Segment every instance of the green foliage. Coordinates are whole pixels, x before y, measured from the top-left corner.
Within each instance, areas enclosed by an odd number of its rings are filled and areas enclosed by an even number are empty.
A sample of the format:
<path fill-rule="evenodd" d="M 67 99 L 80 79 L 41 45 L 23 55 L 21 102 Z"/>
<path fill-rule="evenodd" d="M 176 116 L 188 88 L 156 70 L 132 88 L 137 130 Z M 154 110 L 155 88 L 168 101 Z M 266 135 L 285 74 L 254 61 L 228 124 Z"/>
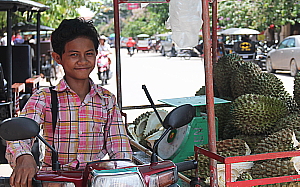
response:
<path fill-rule="evenodd" d="M 221 26 L 228 28 L 233 27 L 247 27 L 260 30 L 264 30 L 272 24 L 279 27 L 288 23 L 295 24 L 295 22 L 300 22 L 300 4 L 298 0 L 258 0 L 254 1 L 250 0 L 229 0 L 220 2 L 218 8 L 219 8 L 218 15 L 220 27 Z"/>
<path fill-rule="evenodd" d="M 64 19 L 74 18 L 79 16 L 77 9 L 81 6 L 85 5 L 85 1 L 83 0 L 33 0 L 35 1 L 48 6 L 50 7 L 50 9 L 46 11 L 41 13 L 41 24 L 44 25 L 55 28 L 57 28 L 61 21 Z M 21 22 L 26 22 L 27 12 L 23 14 L 19 12 L 15 12 L 13 15 L 12 23 L 14 24 L 23 21 Z M 5 12 L 0 12 L 0 27 L 4 30 L 6 26 L 6 19 L 3 19 L 7 16 Z M 32 18 L 32 22 L 36 23 L 36 14 L 34 14 Z M 4 16 L 1 15 L 6 15 Z"/>
<path fill-rule="evenodd" d="M 128 10 L 126 4 L 120 4 L 119 6 L 120 18 L 120 22 L 121 36 L 128 37 L 133 37 L 139 34 L 144 33 L 150 35 L 150 36 L 159 33 L 167 32 L 167 29 L 165 29 L 165 23 L 168 17 L 169 7 L 167 3 L 153 3 L 155 4 L 150 4 L 145 8 L 140 9 Z M 114 27 L 112 19 L 113 17 L 113 11 L 111 15 L 110 11 L 105 12 L 109 6 L 113 6 L 107 2 L 103 2 L 103 4 L 97 4 L 98 8 L 97 12 L 94 18 L 93 18 L 96 26 L 99 32 L 103 34 L 108 35 L 114 32 Z M 108 17 L 106 16 L 110 17 L 108 23 L 101 21 L 103 17 Z"/>

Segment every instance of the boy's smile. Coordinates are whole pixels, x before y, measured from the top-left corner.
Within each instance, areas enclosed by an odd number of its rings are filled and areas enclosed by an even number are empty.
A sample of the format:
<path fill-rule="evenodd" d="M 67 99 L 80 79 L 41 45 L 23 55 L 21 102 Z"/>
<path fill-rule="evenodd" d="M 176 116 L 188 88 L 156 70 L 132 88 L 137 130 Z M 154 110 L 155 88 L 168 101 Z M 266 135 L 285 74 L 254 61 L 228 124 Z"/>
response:
<path fill-rule="evenodd" d="M 95 66 L 96 57 L 97 53 L 94 46 L 93 41 L 85 37 L 79 37 L 67 43 L 66 43 L 64 52 L 61 58 L 58 54 L 54 53 L 54 59 L 55 61 L 63 66 L 65 73 L 65 77 L 67 81 L 73 81 L 86 80 L 89 78 L 89 74 L 91 73 Z"/>

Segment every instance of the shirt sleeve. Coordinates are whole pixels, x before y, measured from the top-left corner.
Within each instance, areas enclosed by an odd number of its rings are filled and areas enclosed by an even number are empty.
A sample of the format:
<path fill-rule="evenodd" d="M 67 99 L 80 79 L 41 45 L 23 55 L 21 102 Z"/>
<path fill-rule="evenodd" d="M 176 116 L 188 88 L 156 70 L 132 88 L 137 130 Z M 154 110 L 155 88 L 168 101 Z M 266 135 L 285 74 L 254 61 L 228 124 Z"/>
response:
<path fill-rule="evenodd" d="M 25 117 L 30 118 L 34 120 L 39 124 L 43 123 L 43 117 L 44 111 L 43 113 L 45 101 L 44 103 L 45 96 L 42 91 L 38 91 L 30 97 L 27 103 L 23 109 L 20 114 L 20 117 Z M 6 158 L 8 161 L 12 168 L 14 168 L 16 164 L 16 159 L 20 156 L 24 154 L 28 154 L 32 155 L 31 150 L 32 146 L 34 142 L 33 139 L 26 139 L 28 140 L 12 141 L 7 141 Z"/>
<path fill-rule="evenodd" d="M 109 101 L 109 109 L 110 107 L 108 123 L 106 127 L 107 135 L 106 144 L 106 148 L 110 158 L 113 159 L 132 159 L 132 152 L 130 144 L 125 125 L 123 124 L 122 119 L 121 113 L 118 106 L 117 107 L 115 96 L 112 96 L 111 101 Z"/>

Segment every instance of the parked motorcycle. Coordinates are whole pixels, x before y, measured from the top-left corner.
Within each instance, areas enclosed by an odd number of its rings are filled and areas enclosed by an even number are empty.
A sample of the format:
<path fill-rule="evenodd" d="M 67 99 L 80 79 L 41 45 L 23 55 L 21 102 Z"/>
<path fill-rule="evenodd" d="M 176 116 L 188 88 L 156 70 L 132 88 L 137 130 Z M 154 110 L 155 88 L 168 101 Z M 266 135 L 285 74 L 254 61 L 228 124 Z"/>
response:
<path fill-rule="evenodd" d="M 184 58 L 186 60 L 190 60 L 191 56 L 192 56 L 191 53 L 191 49 L 180 49 L 179 52 L 178 52 L 174 50 L 176 49 L 172 50 L 165 55 L 169 58 L 173 57 L 177 57 Z"/>
<path fill-rule="evenodd" d="M 101 51 L 97 60 L 98 72 L 98 79 L 102 81 L 101 84 L 102 86 L 107 84 L 107 80 L 111 79 L 110 78 L 110 67 L 111 61 L 109 57 L 108 58 L 109 52 L 105 51 Z"/>
<path fill-rule="evenodd" d="M 60 170 L 60 165 L 58 159 L 58 153 L 54 148 L 39 135 L 40 128 L 34 120 L 28 118 L 20 117 L 11 118 L 3 121 L 0 125 L 0 135 L 3 139 L 11 141 L 20 140 L 36 137 L 40 139 L 44 143 L 53 151 L 54 156 L 52 156 L 52 171 L 40 171 L 35 175 L 34 186 L 39 186 L 82 187 L 105 187 L 109 186 L 120 187 L 149 187 L 159 187 L 177 185 L 176 183 L 178 179 L 178 172 L 193 169 L 197 167 L 197 163 L 194 161 L 188 161 L 175 164 L 171 161 L 158 161 L 157 152 L 157 148 L 160 141 L 172 130 L 183 126 L 189 123 L 195 115 L 195 108 L 188 104 L 177 107 L 168 114 L 163 122 L 163 126 L 167 129 L 165 131 L 154 146 L 150 164 L 138 165 L 133 164 L 130 160 L 121 159 L 96 161 L 87 164 L 84 171 L 64 171 Z"/>
<path fill-rule="evenodd" d="M 267 55 L 270 50 L 272 50 L 273 46 L 271 46 L 269 47 L 266 42 L 259 42 L 257 46 L 256 52 L 257 50 L 256 56 L 254 62 L 255 63 L 263 70 L 266 70 L 266 65 Z"/>

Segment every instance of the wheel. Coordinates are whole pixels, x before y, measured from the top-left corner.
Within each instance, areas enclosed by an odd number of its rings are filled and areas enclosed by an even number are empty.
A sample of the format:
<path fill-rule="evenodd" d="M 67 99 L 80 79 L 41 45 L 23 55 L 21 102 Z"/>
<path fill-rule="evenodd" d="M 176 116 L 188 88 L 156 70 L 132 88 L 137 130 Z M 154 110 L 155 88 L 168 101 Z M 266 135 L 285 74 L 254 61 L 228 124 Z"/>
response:
<path fill-rule="evenodd" d="M 166 59 L 170 59 L 172 55 L 171 52 L 169 52 L 164 55 L 168 58 Z"/>
<path fill-rule="evenodd" d="M 297 75 L 298 71 L 297 65 L 295 61 L 296 60 L 292 60 L 290 66 L 290 73 L 292 77 L 293 75 L 293 77 Z"/>
<path fill-rule="evenodd" d="M 162 56 L 165 56 L 166 54 L 165 49 L 163 47 L 161 50 Z"/>
<path fill-rule="evenodd" d="M 184 57 L 185 60 L 190 60 L 191 59 L 191 55 L 190 51 L 186 51 Z"/>
<path fill-rule="evenodd" d="M 274 70 L 272 66 L 271 59 L 269 58 L 267 58 L 266 64 L 266 68 L 268 73 L 275 73 L 275 68 Z"/>

